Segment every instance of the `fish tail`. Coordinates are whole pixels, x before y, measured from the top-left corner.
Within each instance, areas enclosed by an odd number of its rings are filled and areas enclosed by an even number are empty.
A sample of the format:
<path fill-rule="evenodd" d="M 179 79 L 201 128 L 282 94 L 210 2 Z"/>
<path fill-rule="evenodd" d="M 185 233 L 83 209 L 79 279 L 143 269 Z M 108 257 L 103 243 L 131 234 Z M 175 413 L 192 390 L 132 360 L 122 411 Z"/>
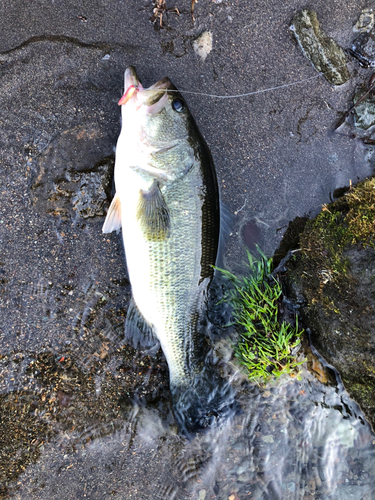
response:
<path fill-rule="evenodd" d="M 220 426 L 241 412 L 241 408 L 235 398 L 235 391 L 229 382 L 224 380 L 214 372 L 211 367 L 210 372 L 206 369 L 196 376 L 189 385 L 171 386 L 174 414 L 180 432 L 190 439 L 194 437 L 197 432 L 202 432 L 216 426 Z"/>

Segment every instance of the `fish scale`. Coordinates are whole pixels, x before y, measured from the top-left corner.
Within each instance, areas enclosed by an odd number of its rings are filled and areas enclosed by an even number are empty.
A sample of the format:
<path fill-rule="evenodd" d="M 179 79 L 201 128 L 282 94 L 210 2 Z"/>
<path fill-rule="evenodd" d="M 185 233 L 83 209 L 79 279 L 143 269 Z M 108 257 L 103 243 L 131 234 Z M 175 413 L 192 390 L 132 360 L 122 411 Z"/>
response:
<path fill-rule="evenodd" d="M 203 287 L 200 288 L 201 275 L 202 239 L 202 225 L 201 218 L 196 215 L 202 211 L 202 198 L 201 187 L 196 180 L 200 164 L 196 164 L 189 172 L 184 180 L 169 187 L 165 191 L 164 196 L 166 203 L 170 208 L 170 236 L 162 242 L 151 242 L 143 241 L 147 248 L 149 267 L 149 295 L 158 305 L 160 315 L 157 320 L 148 316 L 146 308 L 142 307 L 145 319 L 154 326 L 156 334 L 160 341 L 170 369 L 171 385 L 185 384 L 189 382 L 192 368 L 196 366 L 199 357 L 194 355 L 192 333 L 197 321 L 199 298 Z M 137 305 L 141 303 L 137 290 L 134 294 L 134 298 Z M 185 209 L 187 199 L 189 199 L 189 209 Z M 138 293 L 144 295 L 143 285 Z M 137 276 L 132 276 L 131 281 L 137 280 Z"/>

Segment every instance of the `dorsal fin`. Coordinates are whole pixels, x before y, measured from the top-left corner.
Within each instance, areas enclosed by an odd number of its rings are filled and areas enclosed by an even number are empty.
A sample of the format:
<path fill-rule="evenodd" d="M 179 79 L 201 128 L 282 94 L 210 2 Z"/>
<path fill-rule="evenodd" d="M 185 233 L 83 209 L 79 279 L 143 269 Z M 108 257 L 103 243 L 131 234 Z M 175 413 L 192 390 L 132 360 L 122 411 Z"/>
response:
<path fill-rule="evenodd" d="M 228 206 L 221 202 L 220 203 L 220 233 L 218 246 L 218 250 L 215 265 L 217 267 L 224 267 L 223 260 L 223 255 L 236 221 L 234 216 L 231 212 Z"/>

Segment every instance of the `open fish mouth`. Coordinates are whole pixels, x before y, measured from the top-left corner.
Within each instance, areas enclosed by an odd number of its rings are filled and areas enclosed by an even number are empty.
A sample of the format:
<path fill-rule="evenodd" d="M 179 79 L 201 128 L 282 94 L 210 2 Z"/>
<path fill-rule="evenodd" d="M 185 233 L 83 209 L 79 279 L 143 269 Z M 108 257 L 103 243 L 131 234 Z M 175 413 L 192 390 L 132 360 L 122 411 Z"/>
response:
<path fill-rule="evenodd" d="M 167 95 L 167 90 L 174 88 L 169 78 L 165 77 L 147 89 L 144 89 L 144 95 L 145 103 L 150 106 L 154 104 L 159 101 L 162 97 Z"/>
<path fill-rule="evenodd" d="M 124 93 L 118 104 L 123 105 L 131 101 L 136 102 L 138 108 L 142 106 L 146 106 L 146 114 L 156 114 L 167 104 L 167 91 L 175 88 L 167 76 L 148 88 L 146 90 L 140 82 L 134 67 L 132 65 L 126 69 L 124 78 L 125 84 Z"/>

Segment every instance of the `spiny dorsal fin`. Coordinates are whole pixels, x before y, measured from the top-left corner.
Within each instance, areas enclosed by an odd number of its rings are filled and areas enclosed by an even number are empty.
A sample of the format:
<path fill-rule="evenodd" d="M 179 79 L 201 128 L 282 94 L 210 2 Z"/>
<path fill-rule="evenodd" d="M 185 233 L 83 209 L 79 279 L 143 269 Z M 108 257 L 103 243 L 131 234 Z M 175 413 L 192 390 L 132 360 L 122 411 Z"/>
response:
<path fill-rule="evenodd" d="M 220 201 L 220 232 L 219 239 L 218 250 L 216 258 L 215 266 L 222 268 L 224 267 L 223 257 L 224 251 L 228 242 L 229 242 L 230 236 L 233 231 L 236 221 L 235 215 L 233 215 L 227 205 Z"/>
<path fill-rule="evenodd" d="M 151 188 L 147 191 L 140 190 L 140 197 L 137 209 L 137 219 L 147 239 L 153 241 L 163 240 L 166 237 L 168 229 L 170 225 L 170 218 L 168 208 L 159 187 L 158 181 L 154 180 Z"/>
<path fill-rule="evenodd" d="M 121 227 L 121 204 L 119 196 L 116 193 L 108 210 L 108 211 L 102 230 L 103 233 L 109 233 L 115 230 L 119 230 Z"/>

